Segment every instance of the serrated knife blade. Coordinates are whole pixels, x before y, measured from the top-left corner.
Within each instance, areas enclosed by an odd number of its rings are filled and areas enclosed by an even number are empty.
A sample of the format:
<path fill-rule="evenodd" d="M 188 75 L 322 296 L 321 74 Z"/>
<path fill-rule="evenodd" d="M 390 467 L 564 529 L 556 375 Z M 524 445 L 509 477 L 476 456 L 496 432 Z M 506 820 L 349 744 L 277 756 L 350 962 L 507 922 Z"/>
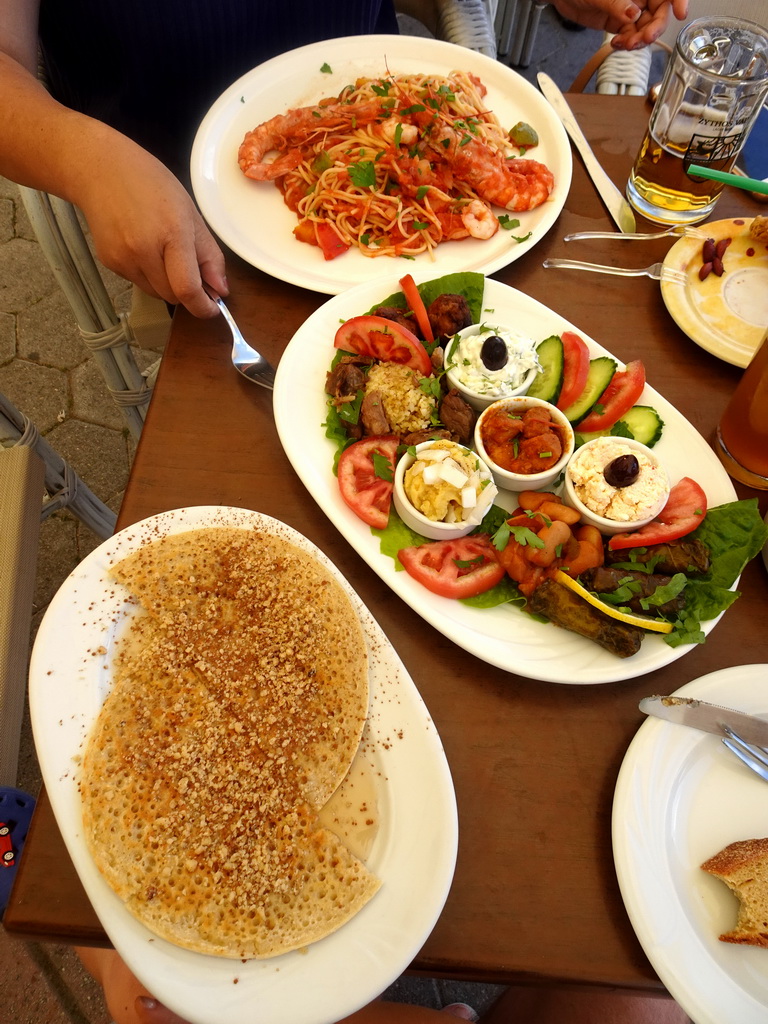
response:
<path fill-rule="evenodd" d="M 600 165 L 578 124 L 575 117 L 562 92 L 553 80 L 543 72 L 539 72 L 536 79 L 543 94 L 555 111 L 582 158 L 589 174 L 605 206 L 622 233 L 632 233 L 636 231 L 636 221 L 631 206 Z"/>
<path fill-rule="evenodd" d="M 640 710 L 647 714 L 678 724 L 715 734 L 722 738 L 727 736 L 725 727 L 730 729 L 746 742 L 768 749 L 768 721 L 760 717 L 692 698 L 654 695 L 642 699 L 639 704 Z"/>

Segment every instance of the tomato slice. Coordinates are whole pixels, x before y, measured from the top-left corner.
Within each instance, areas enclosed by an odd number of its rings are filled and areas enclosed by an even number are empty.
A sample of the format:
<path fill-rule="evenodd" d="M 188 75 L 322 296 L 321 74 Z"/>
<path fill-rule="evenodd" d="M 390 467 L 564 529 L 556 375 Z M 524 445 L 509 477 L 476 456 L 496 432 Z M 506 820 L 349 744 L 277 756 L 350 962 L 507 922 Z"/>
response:
<path fill-rule="evenodd" d="M 581 337 L 573 332 L 562 332 L 561 339 L 563 346 L 564 368 L 560 394 L 556 403 L 558 408 L 563 410 L 569 407 L 583 392 L 589 371 L 590 357 L 589 349 Z"/>
<path fill-rule="evenodd" d="M 374 528 L 383 529 L 387 525 L 393 489 L 394 466 L 399 439 L 396 435 L 374 435 L 359 440 L 344 450 L 339 459 L 337 474 L 342 498 L 361 520 Z M 386 459 L 386 464 L 376 464 L 380 460 L 374 460 L 375 455 Z"/>
<path fill-rule="evenodd" d="M 424 338 L 428 343 L 434 343 L 434 336 L 425 305 L 412 276 L 408 273 L 399 282 L 409 306 L 415 317 Z"/>
<path fill-rule="evenodd" d="M 687 477 L 682 479 L 671 488 L 667 503 L 654 521 L 646 526 L 636 531 L 615 535 L 609 541 L 609 548 L 614 550 L 665 543 L 683 537 L 697 528 L 704 519 L 707 509 L 707 497 L 698 483 Z"/>
<path fill-rule="evenodd" d="M 385 318 L 373 315 L 366 315 L 353 318 L 347 321 L 337 330 L 334 341 L 335 347 L 346 351 L 368 356 L 384 361 L 396 362 L 410 367 L 424 376 L 431 376 L 432 366 L 430 358 L 420 341 L 412 332 L 396 323 Z"/>
<path fill-rule="evenodd" d="M 343 240 L 332 226 L 325 221 L 315 222 L 315 232 L 318 243 L 322 251 L 325 260 L 329 261 L 346 252 L 351 246 Z"/>
<path fill-rule="evenodd" d="M 586 433 L 609 429 L 637 402 L 644 388 L 646 380 L 644 366 L 641 360 L 634 360 L 626 364 L 624 371 L 616 371 L 608 385 L 596 403 L 599 409 L 591 411 L 578 425 L 579 433 Z"/>
<path fill-rule="evenodd" d="M 418 546 L 401 549 L 398 553 L 399 560 L 407 572 L 427 589 L 440 596 L 451 598 L 466 598 L 475 596 L 491 588 L 505 577 L 505 569 L 498 561 L 496 551 L 487 535 L 479 534 L 451 540 L 431 542 Z"/>

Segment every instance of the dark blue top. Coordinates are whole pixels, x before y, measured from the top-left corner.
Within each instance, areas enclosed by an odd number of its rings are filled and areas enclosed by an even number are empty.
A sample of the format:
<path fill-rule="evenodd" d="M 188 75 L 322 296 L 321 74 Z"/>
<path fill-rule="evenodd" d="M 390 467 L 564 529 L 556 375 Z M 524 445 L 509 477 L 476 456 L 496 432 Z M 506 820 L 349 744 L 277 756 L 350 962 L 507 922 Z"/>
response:
<path fill-rule="evenodd" d="M 241 75 L 267 59 L 304 44 L 331 38 L 373 32 L 398 33 L 392 0 L 205 0 L 41 0 L 40 38 L 52 93 L 66 105 L 91 115 L 124 132 L 166 162 L 176 173 L 186 174 L 189 153 L 197 126 L 214 100 Z"/>

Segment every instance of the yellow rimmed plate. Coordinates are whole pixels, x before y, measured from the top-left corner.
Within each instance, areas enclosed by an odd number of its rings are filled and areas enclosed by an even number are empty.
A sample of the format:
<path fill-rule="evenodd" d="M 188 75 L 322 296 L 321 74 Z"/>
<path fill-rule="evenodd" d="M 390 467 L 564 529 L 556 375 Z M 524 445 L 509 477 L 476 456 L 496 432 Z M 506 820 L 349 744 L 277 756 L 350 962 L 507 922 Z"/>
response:
<path fill-rule="evenodd" d="M 703 237 L 684 236 L 670 249 L 664 261 L 665 267 L 681 270 L 685 276 L 682 282 L 661 279 L 662 297 L 670 314 L 681 329 L 700 347 L 729 363 L 745 368 L 756 350 L 768 324 L 768 242 L 755 240 L 749 233 L 754 218 L 736 218 L 717 221 L 700 226 L 701 233 L 717 241 L 731 237 L 731 242 L 724 254 L 724 274 L 719 277 L 712 272 L 702 281 L 699 276 L 702 263 Z"/>

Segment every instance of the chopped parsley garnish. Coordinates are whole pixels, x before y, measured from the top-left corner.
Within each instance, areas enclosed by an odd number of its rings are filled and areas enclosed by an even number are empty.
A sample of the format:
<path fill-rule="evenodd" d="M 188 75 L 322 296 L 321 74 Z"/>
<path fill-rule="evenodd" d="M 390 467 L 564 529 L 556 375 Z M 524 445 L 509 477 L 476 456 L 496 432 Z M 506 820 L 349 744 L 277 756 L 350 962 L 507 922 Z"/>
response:
<path fill-rule="evenodd" d="M 374 163 L 370 160 L 363 160 L 356 163 L 350 164 L 348 168 L 349 176 L 355 186 L 362 188 L 374 187 L 376 182 L 375 168 Z"/>
<path fill-rule="evenodd" d="M 378 452 L 374 451 L 372 457 L 374 472 L 375 476 L 387 482 L 393 481 L 393 471 L 391 463 L 388 457 Z"/>

